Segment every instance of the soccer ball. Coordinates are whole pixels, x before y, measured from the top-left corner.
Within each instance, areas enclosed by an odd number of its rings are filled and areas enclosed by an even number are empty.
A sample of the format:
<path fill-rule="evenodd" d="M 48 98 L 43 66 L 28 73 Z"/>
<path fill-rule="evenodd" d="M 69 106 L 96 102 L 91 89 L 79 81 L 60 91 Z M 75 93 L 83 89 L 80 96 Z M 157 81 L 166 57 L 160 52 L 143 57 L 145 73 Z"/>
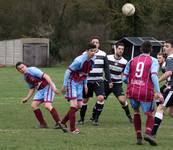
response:
<path fill-rule="evenodd" d="M 123 5 L 122 9 L 122 13 L 126 16 L 130 16 L 134 15 L 135 11 L 135 9 L 134 5 L 130 3 L 127 3 Z"/>

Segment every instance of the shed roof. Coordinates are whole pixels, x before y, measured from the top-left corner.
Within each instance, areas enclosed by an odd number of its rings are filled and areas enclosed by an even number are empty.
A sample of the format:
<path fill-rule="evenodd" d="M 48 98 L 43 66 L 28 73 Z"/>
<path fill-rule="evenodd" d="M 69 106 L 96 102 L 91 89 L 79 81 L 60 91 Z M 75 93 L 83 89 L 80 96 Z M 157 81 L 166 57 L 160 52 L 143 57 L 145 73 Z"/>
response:
<path fill-rule="evenodd" d="M 124 37 L 118 41 L 126 40 L 133 44 L 133 45 L 137 46 L 141 46 L 144 41 L 150 41 L 152 44 L 152 46 L 162 46 L 162 42 L 164 41 L 159 41 L 153 37 Z"/>

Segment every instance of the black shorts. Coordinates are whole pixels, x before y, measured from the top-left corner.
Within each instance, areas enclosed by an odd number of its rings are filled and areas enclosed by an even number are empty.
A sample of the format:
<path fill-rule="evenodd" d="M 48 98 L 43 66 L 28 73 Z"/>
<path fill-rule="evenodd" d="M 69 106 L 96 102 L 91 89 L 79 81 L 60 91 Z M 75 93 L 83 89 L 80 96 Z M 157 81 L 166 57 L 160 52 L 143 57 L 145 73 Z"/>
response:
<path fill-rule="evenodd" d="M 171 89 L 167 90 L 163 93 L 164 99 L 163 106 L 168 107 L 173 106 L 173 90 L 172 89 L 170 90 Z"/>
<path fill-rule="evenodd" d="M 85 94 L 85 90 L 83 90 L 83 98 L 86 98 L 93 97 L 93 92 L 95 92 L 96 96 L 102 95 L 105 96 L 104 85 L 104 81 L 100 80 L 98 81 L 88 81 L 87 85 L 88 87 L 88 92 L 89 93 Z"/>
<path fill-rule="evenodd" d="M 124 96 L 124 92 L 122 87 L 122 83 L 113 83 L 113 88 L 110 89 L 109 86 L 108 82 L 105 81 L 105 98 L 106 100 L 108 96 L 112 93 L 117 97 L 122 96 Z"/>

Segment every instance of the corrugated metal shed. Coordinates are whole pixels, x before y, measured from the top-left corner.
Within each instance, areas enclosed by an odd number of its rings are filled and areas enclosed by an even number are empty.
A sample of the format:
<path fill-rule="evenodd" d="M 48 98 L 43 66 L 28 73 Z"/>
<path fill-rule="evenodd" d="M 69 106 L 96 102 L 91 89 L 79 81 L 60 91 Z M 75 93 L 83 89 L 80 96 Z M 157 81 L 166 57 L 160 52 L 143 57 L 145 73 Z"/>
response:
<path fill-rule="evenodd" d="M 152 44 L 152 46 L 162 46 L 162 42 L 160 41 L 159 41 L 153 37 L 125 37 L 121 39 L 118 41 L 124 40 L 124 39 L 128 41 L 134 45 L 135 46 L 141 46 L 144 41 L 150 41 Z"/>
<path fill-rule="evenodd" d="M 139 55 L 141 53 L 140 51 L 140 47 L 144 41 L 150 41 L 153 47 L 153 50 L 151 54 L 152 56 L 156 57 L 157 53 L 159 52 L 162 47 L 163 43 L 163 41 L 160 41 L 156 39 L 153 37 L 123 37 L 123 38 L 117 41 L 109 41 L 112 45 L 112 47 L 116 47 L 113 45 L 116 45 L 117 42 L 121 42 L 125 44 L 125 49 L 124 54 L 125 58 L 129 60 L 135 56 Z"/>

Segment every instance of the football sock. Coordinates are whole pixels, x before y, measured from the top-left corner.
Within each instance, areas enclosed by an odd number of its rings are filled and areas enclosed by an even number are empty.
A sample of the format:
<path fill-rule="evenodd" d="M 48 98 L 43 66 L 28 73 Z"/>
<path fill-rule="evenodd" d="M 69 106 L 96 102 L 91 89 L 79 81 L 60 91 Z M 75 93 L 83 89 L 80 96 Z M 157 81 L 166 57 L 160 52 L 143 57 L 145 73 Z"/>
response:
<path fill-rule="evenodd" d="M 39 108 L 33 111 L 37 119 L 41 125 L 46 125 L 46 122 L 43 117 L 41 110 Z"/>
<path fill-rule="evenodd" d="M 87 104 L 83 104 L 81 109 L 80 110 L 80 117 L 81 121 L 84 121 L 85 116 L 87 109 Z"/>
<path fill-rule="evenodd" d="M 152 112 L 147 112 L 145 113 L 146 117 L 146 125 L 145 129 L 146 127 L 145 133 L 151 135 L 151 132 L 153 128 L 154 122 L 154 118 L 152 114 Z"/>
<path fill-rule="evenodd" d="M 69 110 L 62 120 L 61 122 L 62 124 L 66 124 L 69 119 L 69 114 L 70 110 Z"/>
<path fill-rule="evenodd" d="M 95 119 L 96 111 L 96 106 L 94 104 L 93 108 L 92 117 L 93 121 Z"/>
<path fill-rule="evenodd" d="M 136 133 L 137 138 L 141 138 L 142 137 L 141 132 L 141 119 L 140 114 L 134 114 L 134 126 Z"/>
<path fill-rule="evenodd" d="M 60 118 L 59 114 L 55 108 L 52 108 L 52 110 L 50 112 L 52 116 L 56 123 L 59 123 L 60 122 Z"/>
<path fill-rule="evenodd" d="M 154 122 L 155 120 L 154 125 L 154 126 L 152 130 L 152 133 L 150 134 L 155 135 L 156 135 L 158 129 L 162 121 L 163 117 L 163 113 L 161 112 L 157 112 L 156 111 L 155 116 Z"/>
<path fill-rule="evenodd" d="M 128 105 L 127 100 L 124 106 L 122 104 L 122 107 L 124 110 L 126 114 L 126 116 L 130 116 L 129 106 Z"/>
<path fill-rule="evenodd" d="M 73 107 L 70 107 L 69 116 L 70 126 L 70 130 L 73 131 L 75 130 L 75 127 L 76 115 L 77 108 Z"/>
<path fill-rule="evenodd" d="M 96 108 L 95 115 L 95 120 L 98 120 L 100 115 L 102 111 L 104 106 L 104 102 L 96 102 L 95 107 Z"/>

